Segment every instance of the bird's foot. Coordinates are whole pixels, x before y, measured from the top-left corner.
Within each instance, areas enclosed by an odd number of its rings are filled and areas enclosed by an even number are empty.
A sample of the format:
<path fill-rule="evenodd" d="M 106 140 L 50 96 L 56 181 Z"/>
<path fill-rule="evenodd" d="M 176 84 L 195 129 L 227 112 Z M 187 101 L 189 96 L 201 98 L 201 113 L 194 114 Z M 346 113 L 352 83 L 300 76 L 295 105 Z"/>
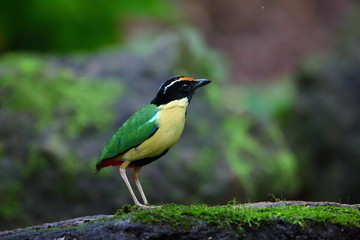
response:
<path fill-rule="evenodd" d="M 149 209 L 153 209 L 162 207 L 162 205 L 148 205 L 138 204 L 139 207 L 144 210 Z"/>

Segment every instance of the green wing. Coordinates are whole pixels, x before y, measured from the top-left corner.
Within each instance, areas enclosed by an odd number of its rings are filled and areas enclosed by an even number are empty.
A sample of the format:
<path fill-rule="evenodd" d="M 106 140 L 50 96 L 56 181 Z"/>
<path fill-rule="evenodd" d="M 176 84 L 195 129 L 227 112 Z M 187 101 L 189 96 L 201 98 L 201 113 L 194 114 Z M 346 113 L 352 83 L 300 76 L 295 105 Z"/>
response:
<path fill-rule="evenodd" d="M 152 104 L 148 104 L 139 110 L 130 117 L 118 130 L 108 142 L 104 148 L 98 159 L 98 164 L 105 159 L 113 158 L 118 155 L 123 153 L 132 148 L 139 145 L 156 132 L 158 128 L 157 121 L 159 110 L 156 106 Z"/>

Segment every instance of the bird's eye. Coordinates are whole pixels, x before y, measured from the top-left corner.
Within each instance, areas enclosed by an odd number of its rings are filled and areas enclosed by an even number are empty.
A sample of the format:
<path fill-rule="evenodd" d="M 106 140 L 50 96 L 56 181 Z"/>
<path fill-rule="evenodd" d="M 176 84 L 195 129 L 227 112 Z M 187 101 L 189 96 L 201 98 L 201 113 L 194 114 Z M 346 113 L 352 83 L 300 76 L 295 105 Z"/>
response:
<path fill-rule="evenodd" d="M 183 85 L 183 89 L 185 90 L 189 90 L 190 86 L 190 85 L 186 83 L 184 84 Z"/>

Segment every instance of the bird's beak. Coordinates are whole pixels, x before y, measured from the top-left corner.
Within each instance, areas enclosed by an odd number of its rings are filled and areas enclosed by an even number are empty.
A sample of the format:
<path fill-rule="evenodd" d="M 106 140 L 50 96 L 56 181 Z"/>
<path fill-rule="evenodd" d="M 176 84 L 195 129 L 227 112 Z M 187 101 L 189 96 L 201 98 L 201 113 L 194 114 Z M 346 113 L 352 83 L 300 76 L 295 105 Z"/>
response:
<path fill-rule="evenodd" d="M 205 79 L 196 79 L 196 83 L 195 88 L 196 89 L 200 87 L 204 86 L 210 83 L 212 81 Z"/>

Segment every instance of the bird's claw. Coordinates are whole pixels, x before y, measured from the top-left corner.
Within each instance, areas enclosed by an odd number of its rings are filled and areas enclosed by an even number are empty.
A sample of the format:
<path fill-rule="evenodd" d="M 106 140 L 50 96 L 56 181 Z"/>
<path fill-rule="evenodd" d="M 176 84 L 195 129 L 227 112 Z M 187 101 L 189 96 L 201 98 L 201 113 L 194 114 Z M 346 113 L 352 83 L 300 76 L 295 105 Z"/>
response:
<path fill-rule="evenodd" d="M 142 210 L 151 209 L 159 208 L 163 206 L 161 205 L 156 205 L 158 206 L 152 205 L 145 205 L 141 204 L 139 205 L 138 205 Z"/>

